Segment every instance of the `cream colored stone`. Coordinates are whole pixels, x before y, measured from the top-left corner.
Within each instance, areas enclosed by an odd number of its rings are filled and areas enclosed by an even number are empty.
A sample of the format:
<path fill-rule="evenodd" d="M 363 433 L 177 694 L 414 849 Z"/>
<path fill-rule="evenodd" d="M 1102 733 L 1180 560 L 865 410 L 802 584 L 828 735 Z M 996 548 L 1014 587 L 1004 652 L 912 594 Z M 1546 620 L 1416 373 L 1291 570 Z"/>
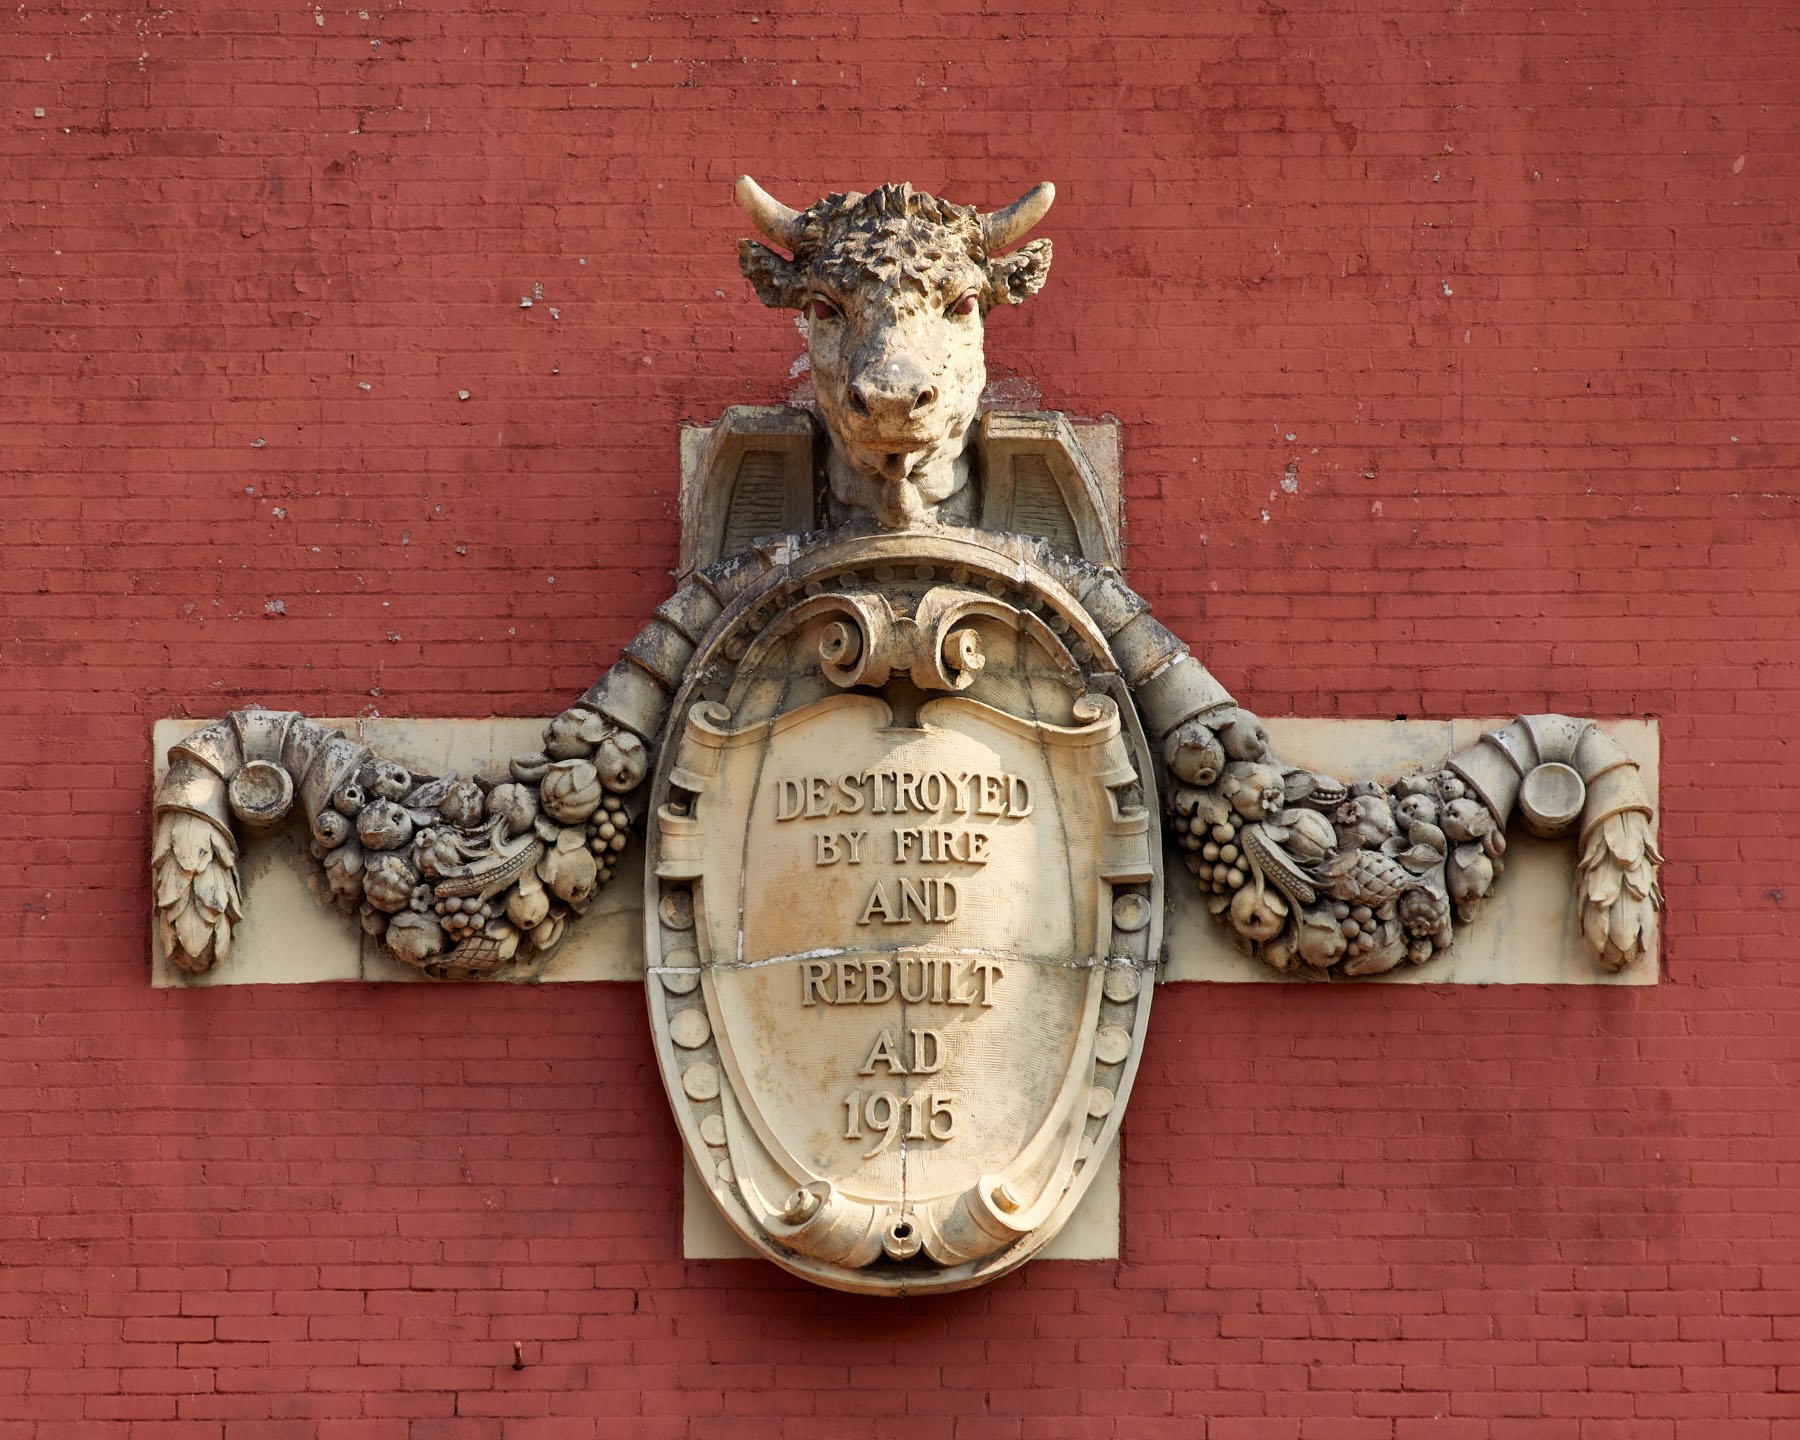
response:
<path fill-rule="evenodd" d="M 991 411 L 981 417 L 980 450 L 982 463 L 981 528 L 1043 535 L 1062 551 L 1115 567 L 1120 564 L 1116 478 L 1109 493 L 1103 467 L 1110 460 L 1116 474 L 1117 425 L 1074 426 L 1062 414 L 1018 414 Z M 1089 457 L 1097 452 L 1103 458 L 1099 467 Z"/>
<path fill-rule="evenodd" d="M 738 200 L 763 237 L 792 255 L 791 259 L 754 240 L 740 243 L 740 265 L 765 305 L 805 311 L 811 375 L 830 444 L 825 466 L 839 519 L 865 515 L 891 530 L 929 521 L 968 523 L 971 517 L 968 444 L 986 379 L 983 346 L 985 316 L 997 305 L 1016 305 L 1042 287 L 1050 265 L 1050 244 L 1037 240 L 1004 257 L 999 251 L 1021 242 L 1054 201 L 1054 187 L 1042 183 L 1005 209 L 988 216 L 899 184 L 824 198 L 801 213 L 775 200 L 746 175 L 737 182 Z M 904 266 L 887 258 L 905 255 Z"/>
<path fill-rule="evenodd" d="M 744 178 L 738 196 L 760 232 L 793 257 L 743 241 L 740 264 L 766 304 L 804 309 L 823 439 L 803 411 L 739 408 L 682 436 L 682 585 L 581 700 L 550 722 L 327 722 L 252 708 L 183 734 L 156 786 L 150 863 L 157 984 L 341 979 L 644 980 L 662 1076 L 702 1195 L 753 1249 L 812 1280 L 849 1290 L 901 1294 L 978 1285 L 1051 1248 L 1105 1182 L 1116 1254 L 1116 1138 L 1141 1050 L 1168 917 L 1168 979 L 1265 980 L 1278 971 L 1423 981 L 1652 983 L 1656 977 L 1655 732 L 1555 715 L 1521 716 L 1494 726 L 1280 723 L 1266 732 L 1118 577 L 1117 429 L 1056 415 L 978 414 L 985 315 L 1037 292 L 1050 265 L 1048 240 L 1005 254 L 1049 209 L 1048 185 L 992 216 L 893 184 L 791 211 Z M 1165 906 L 1161 799 L 1184 873 Z M 340 915 L 306 903 L 310 850 Z M 1500 830 L 1514 813 L 1537 836 L 1576 834 L 1576 850 Z M 1230 950 L 1206 909 L 1260 959 Z"/>
<path fill-rule="evenodd" d="M 808 531 L 815 525 L 813 482 L 816 424 L 806 412 L 794 408 L 733 406 L 712 424 L 681 429 L 681 539 L 680 572 L 683 576 L 743 550 L 764 536 Z"/>
<path fill-rule="evenodd" d="M 332 911 L 310 892 L 306 876 L 316 868 L 299 827 L 245 840 L 243 868 L 243 914 L 228 962 L 197 975 L 171 965 L 152 922 L 152 982 L 155 987 L 311 983 L 351 980 L 413 984 L 425 977 L 389 955 L 353 919 Z M 366 717 L 319 721 L 421 772 L 504 773 L 509 756 L 535 748 L 548 722 L 541 719 L 495 718 L 479 720 Z M 572 926 L 564 943 L 542 963 L 514 967 L 497 978 L 512 981 L 639 981 L 642 977 L 642 845 L 636 841 L 624 852 L 616 879 L 600 891 L 586 917 Z M 154 723 L 152 740 L 158 784 L 167 772 L 169 749 L 208 722 L 165 718 Z"/>
<path fill-rule="evenodd" d="M 1115 1142 L 1101 1159 L 1093 1182 L 1061 1230 L 1037 1253 L 1036 1261 L 1097 1261 L 1118 1259 L 1121 1234 L 1121 1195 L 1119 1149 Z M 691 1159 L 682 1164 L 682 1256 L 691 1260 L 730 1260 L 759 1258 L 758 1252 L 731 1228 L 712 1197 L 710 1187 L 698 1178 Z"/>
<path fill-rule="evenodd" d="M 817 1282 L 860 1292 L 900 1294 L 978 1285 L 1037 1254 L 1075 1213 L 1116 1133 L 1145 1035 L 1161 921 L 1160 835 L 1148 806 L 1155 761 L 1126 709 L 1106 645 L 1075 598 L 1005 545 L 969 533 L 822 543 L 784 560 L 696 652 L 652 792 L 647 921 L 651 1018 L 666 1086 L 697 1171 L 733 1229 L 758 1251 Z"/>
<path fill-rule="evenodd" d="M 1060 549 L 1102 565 L 1117 566 L 1122 555 L 1118 421 L 1077 421 L 1058 412 L 985 411 L 972 431 L 980 486 L 968 499 L 982 529 L 1040 535 Z M 815 449 L 824 443 L 810 413 L 793 407 L 732 406 L 713 424 L 685 426 L 680 433 L 682 542 L 679 574 L 684 575 L 784 534 L 798 534 L 829 524 L 830 516 L 814 509 L 813 481 Z"/>
<path fill-rule="evenodd" d="M 1447 984 L 1497 984 L 1654 985 L 1661 974 L 1655 959 L 1612 972 L 1596 965 L 1581 936 L 1575 848 L 1566 842 L 1534 839 L 1517 825 L 1510 831 L 1505 873 L 1470 925 L 1460 928 L 1453 948 L 1422 966 L 1403 965 L 1373 980 L 1382 983 Z M 1283 758 L 1327 773 L 1390 780 L 1412 770 L 1435 767 L 1505 720 L 1397 721 L 1288 718 L 1266 720 L 1272 745 Z M 1164 982 L 1307 983 L 1280 975 L 1238 949 L 1206 913 L 1194 886 L 1173 881 Z M 1651 797 L 1657 794 L 1659 778 L 1659 734 L 1655 721 L 1611 721 L 1600 725 L 1637 760 Z"/>
<path fill-rule="evenodd" d="M 1536 840 L 1514 829 L 1506 874 L 1448 954 L 1421 967 L 1403 966 L 1378 979 L 1384 983 L 1642 985 L 1658 983 L 1659 965 L 1636 965 L 1616 974 L 1595 967 L 1581 940 L 1575 902 L 1575 853 L 1566 842 Z M 303 881 L 310 862 L 298 837 L 284 832 L 246 845 L 243 919 L 230 963 L 198 976 L 174 970 L 152 936 L 153 982 L 157 987 L 343 981 L 418 981 L 418 972 L 384 956 L 349 920 L 319 905 Z M 1384 721 L 1276 717 L 1266 723 L 1282 755 L 1329 773 L 1388 778 L 1442 761 L 1503 721 Z M 614 879 L 539 972 L 518 977 L 544 981 L 638 981 L 643 974 L 642 850 L 634 842 Z M 537 738 L 546 722 L 539 719 L 431 720 L 384 718 L 378 721 L 327 720 L 412 763 L 471 771 L 495 766 Z M 1179 875 L 1171 886 L 1164 982 L 1292 983 L 1236 949 L 1205 912 L 1192 886 Z M 1659 748 L 1655 721 L 1603 722 L 1639 763 L 1653 796 L 1659 787 Z M 159 780 L 166 769 L 168 748 L 202 723 L 174 719 L 157 721 L 152 735 Z"/>

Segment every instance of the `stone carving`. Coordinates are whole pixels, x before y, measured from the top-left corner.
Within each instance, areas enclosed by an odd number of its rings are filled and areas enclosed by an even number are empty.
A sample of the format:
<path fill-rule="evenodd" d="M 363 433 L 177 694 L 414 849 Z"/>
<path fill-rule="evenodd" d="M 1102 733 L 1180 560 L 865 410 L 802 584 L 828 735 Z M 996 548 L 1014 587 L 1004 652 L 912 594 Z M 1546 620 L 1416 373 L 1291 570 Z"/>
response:
<path fill-rule="evenodd" d="M 1349 785 L 1276 760 L 1261 725 L 1242 710 L 1223 708 L 1185 721 L 1165 738 L 1170 829 L 1213 912 L 1243 945 L 1276 970 L 1366 976 L 1430 960 L 1452 946 L 1455 924 L 1467 923 L 1504 868 L 1506 822 L 1517 808 L 1531 832 L 1552 839 L 1579 825 L 1582 931 L 1598 963 L 1620 970 L 1647 954 L 1660 897 L 1651 805 L 1634 760 L 1591 722 L 1555 715 L 1524 716 L 1451 758 L 1442 770 L 1406 776 L 1388 786 L 1362 780 Z"/>
<path fill-rule="evenodd" d="M 1161 852 L 1153 823 L 1154 761 L 1108 647 L 1078 600 L 1046 567 L 1042 544 L 979 531 L 823 537 L 746 565 L 737 599 L 692 660 L 652 792 L 646 905 L 651 1018 L 667 1088 L 695 1164 L 737 1230 L 790 1269 L 839 1288 L 885 1292 L 960 1288 L 1020 1264 L 1053 1236 L 1086 1189 L 1122 1115 L 1147 1020 L 1162 919 Z"/>
<path fill-rule="evenodd" d="M 298 811 L 309 827 L 320 898 L 351 914 L 397 958 L 435 978 L 470 978 L 494 972 L 525 953 L 549 951 L 614 871 L 634 818 L 627 799 L 645 778 L 649 752 L 640 736 L 586 707 L 559 716 L 545 731 L 545 751 L 514 758 L 509 777 L 421 776 L 295 713 L 250 709 L 205 727 L 177 745 L 157 797 L 152 862 L 153 897 L 164 954 L 183 969 L 201 973 L 229 957 L 233 924 L 241 917 L 234 817 L 250 831 L 267 830 Z"/>
<path fill-rule="evenodd" d="M 809 352 L 819 408 L 831 440 L 826 465 L 836 520 L 867 513 L 888 529 L 930 520 L 970 524 L 967 443 L 985 381 L 982 321 L 995 304 L 1017 304 L 1043 287 L 1051 259 L 1051 242 L 1039 239 L 1002 258 L 998 252 L 1023 237 L 1050 208 L 1054 187 L 1042 183 L 1002 212 L 989 215 L 895 184 L 865 194 L 831 194 L 800 213 L 772 199 L 747 176 L 737 186 L 740 203 L 766 238 L 793 253 L 791 261 L 756 241 L 740 241 L 740 266 L 765 305 L 802 310 L 809 320 Z"/>
<path fill-rule="evenodd" d="M 1441 955 L 1502 872 L 1511 815 L 1540 835 L 1578 834 L 1582 934 L 1603 967 L 1644 963 L 1660 901 L 1650 799 L 1633 761 L 1590 721 L 1524 716 L 1426 773 L 1347 784 L 1280 760 L 1263 730 L 1118 576 L 1118 528 L 1090 434 L 1061 416 L 981 414 L 984 317 L 1039 290 L 1051 260 L 1048 240 L 1020 244 L 1054 199 L 1047 184 L 991 216 L 895 184 L 790 210 L 744 178 L 737 196 L 766 242 L 741 242 L 740 265 L 764 302 L 805 312 L 820 413 L 736 408 L 684 446 L 683 582 L 606 674 L 498 777 L 420 776 L 295 713 L 240 710 L 178 744 L 156 798 L 153 885 L 161 946 L 195 973 L 226 961 L 239 908 L 238 832 L 304 819 L 324 894 L 401 960 L 438 979 L 507 975 L 553 947 L 612 874 L 629 832 L 645 821 L 647 989 L 660 1066 L 691 1157 L 730 1222 L 769 1258 L 828 1286 L 895 1293 L 976 1285 L 1030 1258 L 1073 1210 L 1118 1127 L 1145 1032 L 1165 909 L 1157 813 L 1215 915 L 1240 945 L 1279 972 L 1364 977 Z"/>

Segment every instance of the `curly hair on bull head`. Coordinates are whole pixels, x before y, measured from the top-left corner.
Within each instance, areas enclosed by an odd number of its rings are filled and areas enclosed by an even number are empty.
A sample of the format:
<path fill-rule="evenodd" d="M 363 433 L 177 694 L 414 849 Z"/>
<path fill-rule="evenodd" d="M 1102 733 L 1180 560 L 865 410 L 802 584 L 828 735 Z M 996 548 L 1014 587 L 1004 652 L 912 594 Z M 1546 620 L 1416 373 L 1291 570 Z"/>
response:
<path fill-rule="evenodd" d="M 845 290 L 864 283 L 887 284 L 905 280 L 927 289 L 938 282 L 947 257 L 958 252 L 988 273 L 984 309 L 998 303 L 1016 304 L 1040 290 L 1047 276 L 1053 248 L 1047 238 L 1031 242 L 1014 255 L 996 258 L 993 253 L 1028 232 L 1055 199 L 1052 185 L 1039 185 L 1008 210 L 986 217 L 974 206 L 957 204 L 904 184 L 885 184 L 868 193 L 831 193 L 798 213 L 769 198 L 748 176 L 739 181 L 739 200 L 769 238 L 793 252 L 789 261 L 754 240 L 739 241 L 740 266 L 764 303 L 775 308 L 802 308 L 809 271 Z"/>

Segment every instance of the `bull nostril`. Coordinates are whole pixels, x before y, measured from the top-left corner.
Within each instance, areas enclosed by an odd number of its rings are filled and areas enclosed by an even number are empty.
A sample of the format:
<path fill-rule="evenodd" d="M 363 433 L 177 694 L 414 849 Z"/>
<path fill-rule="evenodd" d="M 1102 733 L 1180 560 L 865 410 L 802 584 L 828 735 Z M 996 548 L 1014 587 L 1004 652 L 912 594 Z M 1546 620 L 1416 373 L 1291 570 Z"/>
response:
<path fill-rule="evenodd" d="M 932 386 L 928 386 L 921 389 L 918 393 L 911 408 L 914 414 L 929 408 L 938 399 L 938 390 Z"/>
<path fill-rule="evenodd" d="M 866 416 L 870 413 L 867 399 L 861 387 L 852 384 L 849 391 L 849 396 L 852 409 L 860 415 Z"/>

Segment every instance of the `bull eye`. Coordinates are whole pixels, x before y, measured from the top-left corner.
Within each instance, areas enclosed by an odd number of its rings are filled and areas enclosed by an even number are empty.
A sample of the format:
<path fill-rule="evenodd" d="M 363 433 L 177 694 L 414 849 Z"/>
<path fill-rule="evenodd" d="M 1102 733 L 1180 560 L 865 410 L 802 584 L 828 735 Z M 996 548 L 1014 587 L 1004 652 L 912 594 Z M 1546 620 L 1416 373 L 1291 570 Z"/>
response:
<path fill-rule="evenodd" d="M 828 321 L 839 317 L 842 312 L 838 307 L 829 301 L 822 298 L 814 297 L 807 302 L 807 312 L 811 318 L 822 321 Z"/>
<path fill-rule="evenodd" d="M 978 305 L 978 297 L 975 291 L 970 291 L 960 297 L 948 307 L 947 314 L 960 317 L 968 316 L 974 314 Z"/>

